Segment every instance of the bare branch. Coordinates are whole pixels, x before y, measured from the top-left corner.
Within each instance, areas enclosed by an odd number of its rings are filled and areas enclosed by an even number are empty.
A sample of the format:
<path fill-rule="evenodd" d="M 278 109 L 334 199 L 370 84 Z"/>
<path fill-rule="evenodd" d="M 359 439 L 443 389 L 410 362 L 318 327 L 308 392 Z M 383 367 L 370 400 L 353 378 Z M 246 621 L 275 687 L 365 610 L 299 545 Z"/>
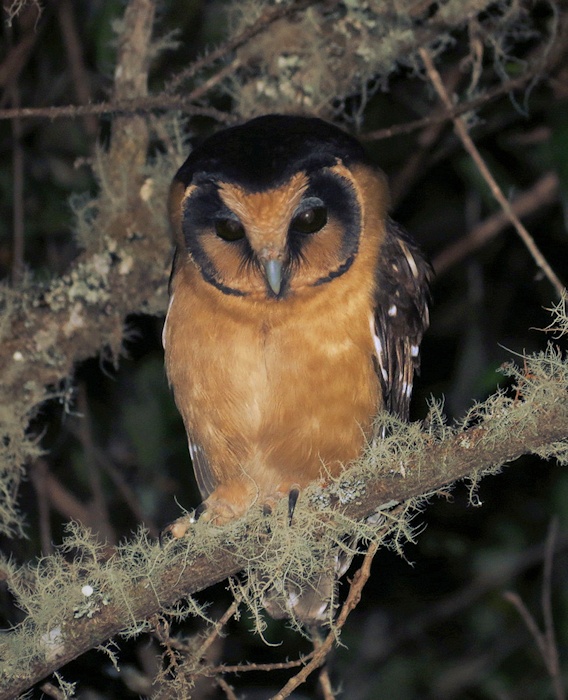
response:
<path fill-rule="evenodd" d="M 183 82 L 193 77 L 200 71 L 231 53 L 258 34 L 266 30 L 273 22 L 305 9 L 322 1 L 320 0 L 293 0 L 289 4 L 275 5 L 271 7 L 267 7 L 259 18 L 239 34 L 191 65 L 185 70 L 176 75 L 166 86 L 166 92 L 171 93 L 178 89 Z"/>
<path fill-rule="evenodd" d="M 228 683 L 221 677 L 215 679 L 217 684 L 224 692 L 226 697 L 230 700 L 238 700 L 237 696 L 234 692 Z"/>
<path fill-rule="evenodd" d="M 80 104 L 88 104 L 91 99 L 91 95 L 89 75 L 83 57 L 83 49 L 81 44 L 71 0 L 61 0 L 57 7 L 58 17 L 65 45 L 70 73 L 72 77 L 75 94 Z M 86 133 L 92 139 L 96 137 L 98 129 L 98 123 L 93 114 L 86 114 L 83 121 Z"/>
<path fill-rule="evenodd" d="M 523 387 L 524 401 L 505 402 L 500 409 L 496 405 L 480 424 L 439 441 L 425 434 L 413 450 L 406 451 L 403 465 L 399 454 L 381 455 L 381 464 L 366 472 L 364 491 L 356 493 L 358 497 L 328 514 L 337 513 L 337 529 L 345 533 L 346 519 L 352 522 L 366 517 L 382 504 L 403 502 L 409 499 L 430 494 L 450 483 L 467 476 L 474 478 L 528 452 L 546 453 L 550 444 L 562 444 L 568 434 L 568 390 L 552 366 L 550 378 L 541 377 L 542 389 L 537 378 L 527 378 Z M 5 675 L 0 700 L 5 700 L 21 692 L 67 662 L 118 633 L 134 620 L 145 620 L 177 601 L 233 575 L 267 551 L 261 538 L 250 537 L 250 524 L 261 515 L 253 511 L 236 525 L 244 530 L 238 546 L 232 544 L 225 530 L 198 522 L 187 538 L 155 555 L 163 563 L 148 586 L 148 578 L 138 581 L 129 576 L 127 585 L 121 596 L 130 603 L 126 613 L 115 602 L 105 606 L 91 619 L 61 619 L 60 625 L 65 643 L 56 656 L 36 660 L 24 681 L 18 668 L 16 676 Z M 191 537 L 198 537 L 199 544 L 205 536 L 221 538 L 206 555 L 194 553 Z M 321 520 L 322 516 L 317 506 L 311 504 L 307 493 L 301 505 Z M 346 484 L 361 478 L 356 466 L 342 477 Z M 354 587 L 349 605 L 342 610 L 337 624 L 347 615 L 359 589 Z M 415 427 L 408 425 L 409 439 L 413 445 L 418 438 Z M 20 630 L 11 634 L 34 634 L 24 623 Z M 117 553 L 111 562 L 113 566 L 121 568 L 120 557 Z M 5 634 L 3 642 L 8 642 L 9 634 Z M 149 555 L 153 552 L 148 544 Z"/>
<path fill-rule="evenodd" d="M 530 612 L 519 595 L 511 591 L 504 592 L 503 597 L 515 607 L 533 638 L 538 648 L 551 679 L 556 700 L 565 700 L 565 694 L 563 681 L 554 629 L 551 600 L 552 566 L 554 558 L 555 544 L 558 528 L 558 522 L 555 517 L 551 522 L 546 540 L 543 577 L 541 596 L 541 604 L 544 620 L 544 631 L 541 631 L 534 617 Z"/>
<path fill-rule="evenodd" d="M 421 129 L 446 122 L 464 114 L 478 110 L 495 99 L 504 95 L 509 94 L 525 86 L 539 74 L 541 67 L 537 70 L 530 70 L 518 77 L 504 82 L 488 90 L 479 96 L 457 105 L 452 105 L 451 110 L 446 109 L 442 112 L 432 114 L 428 116 L 408 122 L 363 133 L 359 137 L 364 141 L 372 141 L 388 139 L 396 136 L 408 134 Z"/>
<path fill-rule="evenodd" d="M 196 658 L 203 658 L 211 646 L 222 633 L 225 626 L 230 619 L 234 616 L 238 609 L 239 601 L 234 600 L 219 620 L 215 622 L 211 630 L 204 640 L 196 655 Z"/>
<path fill-rule="evenodd" d="M 469 255 L 481 248 L 494 238 L 511 223 L 504 210 L 501 210 L 493 214 L 476 226 L 466 235 L 441 251 L 432 261 L 436 274 L 440 275 Z M 553 171 L 544 175 L 528 190 L 519 195 L 511 201 L 511 208 L 515 215 L 520 218 L 526 217 L 543 208 L 552 204 L 558 200 L 559 186 L 558 176 Z"/>
<path fill-rule="evenodd" d="M 124 99 L 87 105 L 70 105 L 58 107 L 28 107 L 5 109 L 0 109 L 0 120 L 19 118 L 43 118 L 47 119 L 64 118 L 75 118 L 87 115 L 101 115 L 105 114 L 124 115 L 132 115 L 159 110 L 182 110 L 186 115 L 210 117 L 221 123 L 229 123 L 234 119 L 226 113 L 213 108 L 194 105 L 189 97 L 172 95 L 158 95 L 128 99 Z"/>
<path fill-rule="evenodd" d="M 564 686 L 555 632 L 552 608 L 552 574 L 555 546 L 558 535 L 558 518 L 553 518 L 550 525 L 545 547 L 545 553 L 541 599 L 544 623 L 544 635 L 547 654 L 545 660 L 553 685 L 556 700 L 564 700 L 565 696 Z"/>
<path fill-rule="evenodd" d="M 209 668 L 207 672 L 214 676 L 219 673 L 239 673 L 256 671 L 271 672 L 277 670 L 286 670 L 298 667 L 306 664 L 313 656 L 313 651 L 298 659 L 286 662 L 262 663 L 253 663 L 253 662 L 236 665 L 223 665 Z"/>
<path fill-rule="evenodd" d="M 452 120 L 457 134 L 476 165 L 482 176 L 487 183 L 493 195 L 500 205 L 507 218 L 515 228 L 538 266 L 544 273 L 561 297 L 565 288 L 554 272 L 549 264 L 540 251 L 535 242 L 514 211 L 509 201 L 505 196 L 469 135 L 466 124 L 462 118 L 455 116 Z M 429 77 L 439 96 L 449 112 L 453 109 L 453 103 L 446 90 L 429 52 L 422 47 L 419 52 L 428 73 Z"/>
<path fill-rule="evenodd" d="M 336 622 L 334 630 L 330 631 L 323 642 L 319 643 L 316 638 L 314 642 L 314 653 L 312 658 L 301 671 L 290 679 L 286 684 L 271 700 L 284 700 L 300 685 L 307 679 L 312 672 L 324 663 L 326 657 L 337 640 L 337 636 L 344 625 L 349 615 L 358 604 L 361 598 L 362 591 L 370 575 L 372 560 L 380 545 L 376 542 L 372 542 L 365 555 L 364 560 L 360 568 L 355 574 L 346 600 L 342 607 Z"/>

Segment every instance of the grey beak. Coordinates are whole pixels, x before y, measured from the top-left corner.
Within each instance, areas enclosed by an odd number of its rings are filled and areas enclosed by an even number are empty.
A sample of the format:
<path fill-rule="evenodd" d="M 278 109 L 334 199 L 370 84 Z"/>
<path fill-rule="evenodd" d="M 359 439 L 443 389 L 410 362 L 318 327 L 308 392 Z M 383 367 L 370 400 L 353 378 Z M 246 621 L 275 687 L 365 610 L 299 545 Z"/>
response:
<path fill-rule="evenodd" d="M 275 295 L 279 294 L 281 288 L 282 278 L 282 263 L 278 260 L 274 259 L 270 259 L 263 263 L 263 264 L 267 281 Z"/>

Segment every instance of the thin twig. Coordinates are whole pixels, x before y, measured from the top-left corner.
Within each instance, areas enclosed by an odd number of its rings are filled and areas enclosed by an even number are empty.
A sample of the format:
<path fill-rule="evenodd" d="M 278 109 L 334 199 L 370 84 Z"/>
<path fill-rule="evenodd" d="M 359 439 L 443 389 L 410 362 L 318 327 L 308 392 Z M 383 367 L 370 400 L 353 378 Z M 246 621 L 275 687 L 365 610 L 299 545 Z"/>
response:
<path fill-rule="evenodd" d="M 88 114 L 99 115 L 107 114 L 122 115 L 140 114 L 157 110 L 168 110 L 177 109 L 189 115 L 210 117 L 224 124 L 234 120 L 233 116 L 213 108 L 194 105 L 184 96 L 168 95 L 160 94 L 137 98 L 116 100 L 86 105 L 68 105 L 53 107 L 29 107 L 0 109 L 0 120 L 20 118 L 43 118 L 52 119 L 65 117 L 74 118 L 81 117 Z"/>
<path fill-rule="evenodd" d="M 14 286 L 20 282 L 23 274 L 24 266 L 24 217 L 25 213 L 24 206 L 24 154 L 21 141 L 22 133 L 22 122 L 17 118 L 12 121 L 12 133 L 13 151 L 12 155 L 13 209 L 12 215 L 13 231 L 12 240 L 13 244 L 12 251 L 12 258 L 11 279 Z M 8 92 L 11 104 L 17 110 L 20 106 L 20 94 L 18 81 L 10 83 Z M 6 27 L 8 48 L 13 49 L 13 27 Z"/>
<path fill-rule="evenodd" d="M 73 4 L 70 0 L 61 0 L 57 6 L 58 18 L 62 33 L 70 72 L 76 97 L 80 104 L 88 104 L 91 98 L 90 82 L 88 72 L 83 59 L 83 51 L 74 15 Z M 85 114 L 83 121 L 86 133 L 92 140 L 96 137 L 98 129 L 98 120 L 91 114 Z"/>
<path fill-rule="evenodd" d="M 231 673 L 254 672 L 258 671 L 265 672 L 271 672 L 277 670 L 287 670 L 305 665 L 313 656 L 313 651 L 298 659 L 286 662 L 262 663 L 250 663 L 234 665 L 222 665 L 207 669 L 208 674 L 213 675 L 220 673 Z"/>
<path fill-rule="evenodd" d="M 541 592 L 541 604 L 544 621 L 544 632 L 540 630 L 535 618 L 528 609 L 519 595 L 511 591 L 506 591 L 502 596 L 515 607 L 533 638 L 538 648 L 553 685 L 554 696 L 556 700 L 565 700 L 565 693 L 559 659 L 558 648 L 555 636 L 551 599 L 552 568 L 555 550 L 555 544 L 558 528 L 558 519 L 553 519 L 549 528 L 545 548 L 542 591 Z"/>
<path fill-rule="evenodd" d="M 58 688 L 50 682 L 45 682 L 40 686 L 40 690 L 48 696 L 56 700 L 65 700 L 66 697 L 69 697 Z"/>
<path fill-rule="evenodd" d="M 266 29 L 275 21 L 305 9 L 309 6 L 315 4 L 321 0 L 293 0 L 287 5 L 275 5 L 266 9 L 258 19 L 251 25 L 245 28 L 242 32 L 192 64 L 172 78 L 166 86 L 165 93 L 172 93 L 186 80 L 190 79 L 200 71 L 226 56 Z"/>
<path fill-rule="evenodd" d="M 199 659 L 204 658 L 208 650 L 213 643 L 221 634 L 228 621 L 234 616 L 237 611 L 240 600 L 234 600 L 219 620 L 214 623 L 210 632 L 205 638 L 201 646 L 196 654 L 196 658 Z"/>
<path fill-rule="evenodd" d="M 236 58 L 221 69 L 204 82 L 191 91 L 186 98 L 191 101 L 196 101 L 200 99 L 210 90 L 221 82 L 224 78 L 233 73 L 240 67 L 241 63 L 239 59 Z"/>
<path fill-rule="evenodd" d="M 361 134 L 359 138 L 364 141 L 372 141 L 381 140 L 407 134 L 412 132 L 435 124 L 442 123 L 469 112 L 477 110 L 489 102 L 503 95 L 521 88 L 538 75 L 544 69 L 540 68 L 536 70 L 531 70 L 516 78 L 507 81 L 487 90 L 484 94 L 458 105 L 452 105 L 451 110 L 444 110 L 443 114 L 434 114 L 408 122 L 387 127 Z"/>
<path fill-rule="evenodd" d="M 40 457 L 31 465 L 30 474 L 30 478 L 35 490 L 36 494 L 38 514 L 38 521 L 40 534 L 41 550 L 43 556 L 47 556 L 53 553 L 52 537 L 50 519 L 50 500 L 46 484 L 46 476 L 49 469 L 47 461 Z"/>
<path fill-rule="evenodd" d="M 464 236 L 441 251 L 432 261 L 435 272 L 438 276 L 450 268 L 497 236 L 503 229 L 511 224 L 504 211 L 499 210 L 477 225 Z M 558 176 L 553 172 L 548 172 L 543 175 L 532 187 L 511 201 L 511 208 L 519 218 L 525 217 L 558 200 L 559 186 Z"/>
<path fill-rule="evenodd" d="M 565 695 L 554 626 L 552 607 L 552 572 L 556 539 L 558 534 L 558 518 L 553 518 L 550 524 L 545 547 L 545 553 L 541 602 L 544 624 L 544 633 L 548 658 L 547 665 L 553 684 L 556 700 L 563 700 Z"/>
<path fill-rule="evenodd" d="M 221 676 L 215 679 L 217 684 L 224 692 L 228 700 L 238 700 L 237 696 L 231 687 Z"/>
<path fill-rule="evenodd" d="M 179 669 L 183 667 L 183 656 L 189 656 L 192 661 L 191 677 L 196 684 L 200 679 L 213 678 L 218 684 L 221 679 L 219 674 L 227 673 L 227 669 L 222 666 L 210 667 L 204 660 L 213 643 L 219 639 L 226 624 L 236 612 L 240 601 L 235 599 L 222 616 L 215 622 L 211 626 L 204 638 L 199 649 L 195 652 L 193 642 L 170 636 L 170 623 L 161 614 L 153 616 L 152 621 L 155 636 L 164 649 L 164 655 L 168 660 L 168 667 L 166 673 L 179 673 Z"/>
<path fill-rule="evenodd" d="M 491 192 L 502 208 L 505 214 L 523 241 L 538 266 L 544 273 L 561 298 L 564 289 L 564 285 L 560 281 L 536 245 L 534 240 L 513 210 L 510 203 L 505 196 L 469 135 L 465 122 L 461 117 L 454 117 L 453 121 L 455 130 L 464 147 L 471 157 L 489 187 Z M 452 101 L 445 88 L 429 52 L 422 47 L 419 51 L 429 77 L 437 93 L 449 112 L 453 109 Z"/>
<path fill-rule="evenodd" d="M 4 88 L 5 92 L 0 97 L 0 107 L 4 106 L 10 94 L 11 87 L 18 82 L 22 71 L 26 66 L 35 46 L 42 37 L 44 30 L 48 23 L 39 19 L 42 12 L 38 4 L 30 4 L 18 18 L 17 22 L 20 36 L 17 44 L 10 46 L 12 29 L 12 22 L 9 18 L 10 13 L 5 2 L 3 4 L 2 20 L 7 20 L 3 25 L 9 50 L 4 53 L 0 67 L 0 88 Z M 45 15 L 49 15 L 50 7 L 46 8 Z"/>
<path fill-rule="evenodd" d="M 78 389 L 77 395 L 79 415 L 83 416 L 79 420 L 77 433 L 81 443 L 90 488 L 93 501 L 89 505 L 89 510 L 93 512 L 92 520 L 98 524 L 97 530 L 101 540 L 107 540 L 113 544 L 117 541 L 116 534 L 110 520 L 110 516 L 102 483 L 101 475 L 95 454 L 95 445 L 91 423 L 91 414 L 85 385 L 81 384 Z"/>
<path fill-rule="evenodd" d="M 547 657 L 545 641 L 543 636 L 539 629 L 535 619 L 530 612 L 519 595 L 516 593 L 511 591 L 507 591 L 503 594 L 503 598 L 509 602 L 515 607 L 536 643 L 543 658 L 546 662 Z"/>
<path fill-rule="evenodd" d="M 286 684 L 271 700 L 284 700 L 300 685 L 305 681 L 314 670 L 323 664 L 337 637 L 352 610 L 357 606 L 361 598 L 361 592 L 370 576 L 371 564 L 379 546 L 379 542 L 375 541 L 370 544 L 360 568 L 355 574 L 346 600 L 342 607 L 334 627 L 323 641 L 314 651 L 312 659 L 301 671 L 290 679 Z"/>
<path fill-rule="evenodd" d="M 335 694 L 332 687 L 327 666 L 325 666 L 321 669 L 318 681 L 324 700 L 335 700 Z"/>

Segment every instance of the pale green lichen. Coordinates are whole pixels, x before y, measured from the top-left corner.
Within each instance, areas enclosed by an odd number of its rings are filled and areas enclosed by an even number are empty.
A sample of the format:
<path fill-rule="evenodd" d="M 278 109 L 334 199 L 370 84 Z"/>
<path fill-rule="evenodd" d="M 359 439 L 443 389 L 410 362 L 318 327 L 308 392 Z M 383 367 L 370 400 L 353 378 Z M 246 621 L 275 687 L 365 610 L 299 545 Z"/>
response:
<path fill-rule="evenodd" d="M 125 637 L 150 629 L 147 620 L 136 611 L 136 586 L 155 594 L 155 604 L 163 608 L 159 592 L 164 571 L 177 562 L 185 572 L 199 556 L 215 557 L 217 552 L 227 549 L 241 560 L 244 573 L 231 584 L 248 607 L 258 633 L 265 634 L 263 603 L 270 590 L 283 597 L 292 588 L 303 591 L 335 567 L 338 557 L 348 562 L 366 542 L 377 541 L 403 553 L 405 543 L 418 534 L 413 519 L 426 500 L 438 492 L 433 488 L 403 503 L 376 503 L 377 512 L 362 520 L 348 516 L 338 504 L 353 504 L 366 497 L 367 484 L 378 477 L 403 481 L 420 472 L 429 448 L 453 443 L 468 451 L 473 449 L 463 428 L 474 428 L 478 446 L 506 445 L 513 429 L 534 428 L 534 415 L 553 406 L 565 421 L 568 410 L 568 361 L 557 348 L 551 345 L 546 351 L 525 357 L 522 369 L 509 364 L 504 370 L 516 380 L 520 396 L 510 398 L 499 392 L 469 412 L 466 423 L 449 428 L 441 418 L 439 404 L 432 403 L 430 419 L 424 428 L 382 414 L 377 420 L 378 435 L 367 447 L 360 459 L 324 488 L 316 483 L 301 494 L 291 527 L 288 522 L 287 502 L 280 501 L 272 514 L 264 515 L 259 503 L 246 517 L 221 528 L 199 521 L 191 526 L 187 536 L 160 549 L 144 532 L 120 545 L 111 559 L 103 560 L 101 546 L 88 532 L 73 524 L 61 550 L 35 564 L 19 568 L 7 560 L 1 564 L 13 596 L 27 617 L 22 625 L 0 637 L 1 679 L 7 684 L 16 671 L 23 672 L 39 659 L 56 659 L 72 642 L 73 620 L 94 619 L 111 605 L 121 623 Z M 161 612 L 179 620 L 189 615 L 208 619 L 203 607 L 180 591 L 180 602 Z M 537 435 L 533 453 L 567 462 L 568 442 L 561 438 L 542 445 Z M 478 479 L 501 468 L 502 460 L 478 467 L 467 474 L 472 490 L 472 503 L 476 502 L 474 489 Z M 336 602 L 335 589 L 331 589 L 328 623 L 332 627 Z M 292 624 L 299 629 L 303 626 L 291 610 Z M 437 479 L 443 479 L 444 463 L 439 464 Z"/>
<path fill-rule="evenodd" d="M 451 29 L 470 26 L 474 17 L 479 30 L 476 36 L 492 54 L 499 74 L 507 78 L 502 68 L 508 59 L 510 38 L 535 30 L 526 26 L 525 12 L 515 3 L 492 3 L 487 0 L 472 0 L 466 3 L 457 0 L 435 5 L 435 15 L 427 20 L 413 3 L 372 0 L 363 3 L 346 0 L 331 7 L 315 5 L 295 15 L 293 21 L 285 19 L 278 20 L 237 50 L 237 58 L 243 70 L 232 73 L 223 84 L 235 102 L 235 110 L 243 119 L 267 112 L 307 112 L 320 115 L 353 118 L 357 121 L 359 117 L 345 114 L 346 99 L 356 94 L 361 102 L 358 115 L 373 92 L 388 84 L 389 77 L 402 65 L 412 66 L 418 71 L 423 70 L 416 54 L 418 48 L 431 43 L 434 54 L 442 53 L 452 44 Z M 228 5 L 230 24 L 235 35 L 244 31 L 260 17 L 267 5 L 256 0 Z M 472 61 L 472 75 L 476 67 Z"/>
<path fill-rule="evenodd" d="M 66 408 L 71 402 L 72 388 L 66 377 L 73 365 L 72 344 L 74 337 L 81 343 L 91 342 L 93 355 L 105 348 L 111 360 L 115 360 L 121 353 L 126 332 L 123 318 L 116 316 L 115 310 L 122 303 L 108 280 L 112 270 L 116 268 L 121 276 L 137 275 L 147 266 L 163 277 L 162 294 L 148 300 L 140 311 L 147 313 L 163 313 L 166 305 L 167 265 L 171 247 L 167 221 L 167 195 L 171 177 L 186 155 L 187 145 L 179 114 L 154 120 L 155 137 L 162 139 L 163 149 L 143 164 L 141 174 L 130 173 L 131 182 L 141 181 L 141 186 L 133 193 L 124 182 L 124 189 L 110 187 L 107 175 L 108 155 L 98 148 L 95 160 L 95 173 L 101 188 L 96 195 L 76 198 L 71 203 L 75 216 L 76 239 L 85 252 L 68 274 L 40 283 L 27 274 L 17 288 L 0 286 L 0 339 L 16 347 L 5 361 L 0 388 L 0 532 L 6 534 L 23 533 L 23 520 L 17 506 L 18 487 L 26 464 L 41 454 L 40 445 L 27 432 L 28 425 L 40 405 L 50 399 L 60 400 Z M 131 231 L 131 236 L 144 235 L 144 256 L 135 255 L 122 222 L 128 220 L 132 196 L 139 197 L 145 207 L 143 221 L 145 232 Z M 41 326 L 31 329 L 26 347 L 14 345 L 13 328 L 16 321 L 29 326 L 29 318 L 37 318 Z M 100 334 L 100 308 L 109 308 L 106 334 Z M 48 391 L 39 379 L 45 370 L 50 370 L 46 382 L 53 386 Z M 53 377 L 59 374 L 62 387 L 54 387 Z M 18 386 L 18 393 L 14 395 L 13 386 Z M 131 293 L 123 303 L 130 303 Z M 47 306 L 49 313 L 41 314 Z"/>

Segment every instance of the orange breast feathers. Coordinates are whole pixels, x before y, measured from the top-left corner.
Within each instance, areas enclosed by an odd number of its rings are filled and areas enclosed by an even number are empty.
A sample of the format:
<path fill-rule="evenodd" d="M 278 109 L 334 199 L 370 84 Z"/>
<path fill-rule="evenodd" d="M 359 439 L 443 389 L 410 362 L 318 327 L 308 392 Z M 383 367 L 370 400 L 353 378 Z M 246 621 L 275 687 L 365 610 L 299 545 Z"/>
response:
<path fill-rule="evenodd" d="M 206 281 L 190 256 L 183 252 L 172 281 L 171 298 L 164 335 L 167 374 L 187 431 L 196 475 L 206 506 L 206 517 L 222 523 L 239 516 L 254 504 L 271 505 L 273 501 L 327 474 L 337 475 L 345 464 L 357 457 L 370 433 L 374 416 L 382 405 L 381 386 L 373 362 L 375 351 L 370 322 L 373 317 L 374 278 L 380 246 L 384 237 L 384 197 L 374 197 L 373 211 L 362 211 L 362 230 L 369 215 L 374 224 L 360 237 L 358 253 L 347 272 L 323 285 L 302 285 L 286 298 L 229 295 Z"/>

